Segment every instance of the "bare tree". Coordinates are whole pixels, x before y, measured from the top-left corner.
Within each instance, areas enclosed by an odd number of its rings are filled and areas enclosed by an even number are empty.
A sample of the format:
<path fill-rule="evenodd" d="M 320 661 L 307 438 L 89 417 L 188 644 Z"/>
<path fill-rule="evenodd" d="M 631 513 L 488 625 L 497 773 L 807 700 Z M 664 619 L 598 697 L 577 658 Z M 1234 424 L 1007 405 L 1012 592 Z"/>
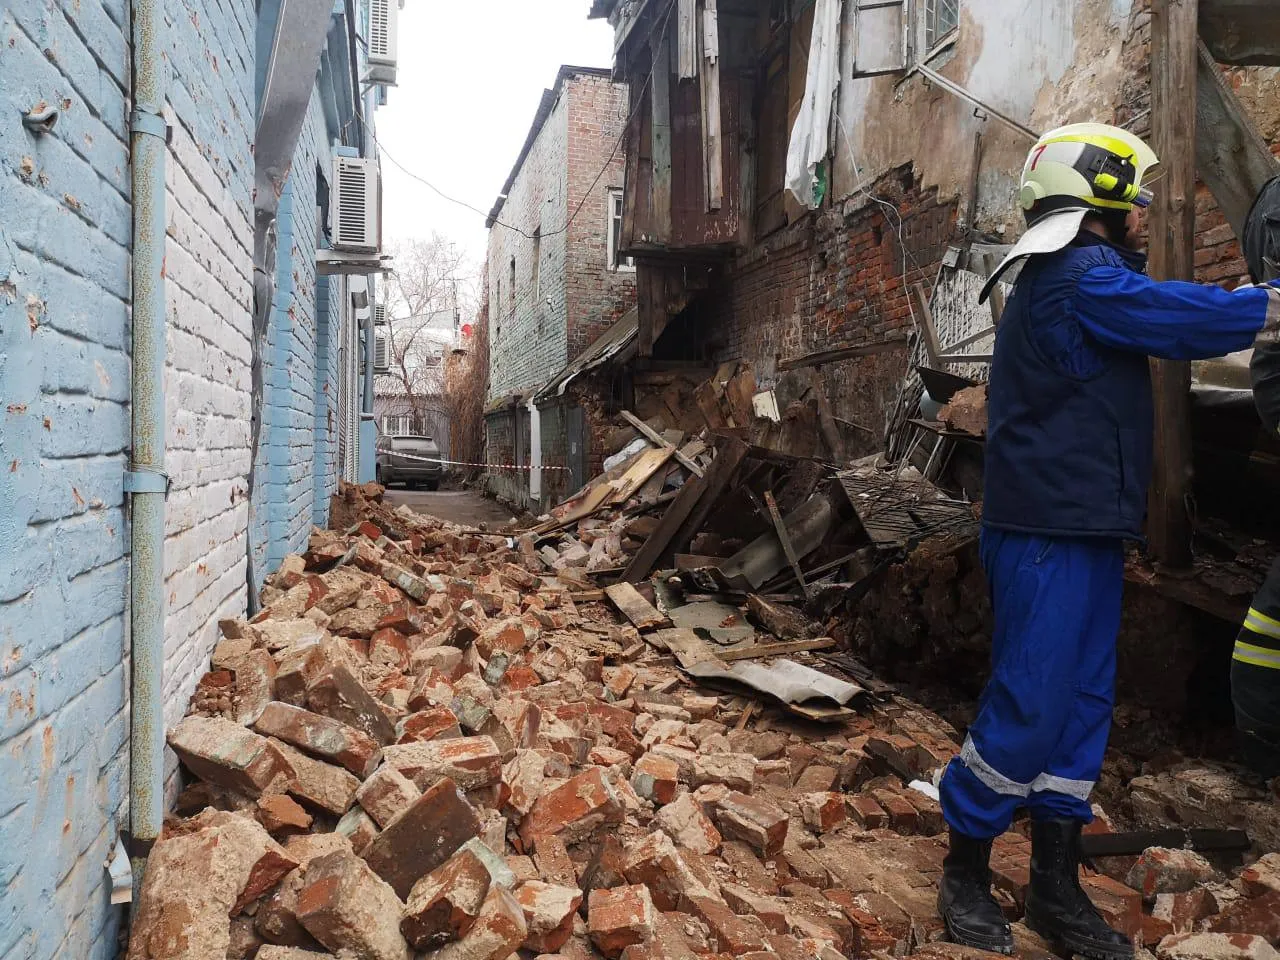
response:
<path fill-rule="evenodd" d="M 402 409 L 420 423 L 425 423 L 429 409 L 444 405 L 444 362 L 454 344 L 462 318 L 474 316 L 479 269 L 448 239 L 435 233 L 428 239 L 416 239 L 396 246 L 393 250 L 396 269 L 387 279 L 385 301 L 389 326 L 388 351 L 389 373 L 379 377 L 375 387 L 380 394 L 394 398 Z"/>

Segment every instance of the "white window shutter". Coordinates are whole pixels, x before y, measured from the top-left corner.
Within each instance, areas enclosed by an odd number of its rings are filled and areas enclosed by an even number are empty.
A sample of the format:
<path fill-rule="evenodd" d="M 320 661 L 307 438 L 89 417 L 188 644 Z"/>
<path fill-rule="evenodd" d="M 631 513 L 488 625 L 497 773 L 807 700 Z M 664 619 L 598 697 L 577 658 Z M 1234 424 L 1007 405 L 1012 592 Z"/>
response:
<path fill-rule="evenodd" d="M 907 0 L 855 0 L 853 11 L 853 76 L 858 77 L 897 72 L 907 69 Z"/>

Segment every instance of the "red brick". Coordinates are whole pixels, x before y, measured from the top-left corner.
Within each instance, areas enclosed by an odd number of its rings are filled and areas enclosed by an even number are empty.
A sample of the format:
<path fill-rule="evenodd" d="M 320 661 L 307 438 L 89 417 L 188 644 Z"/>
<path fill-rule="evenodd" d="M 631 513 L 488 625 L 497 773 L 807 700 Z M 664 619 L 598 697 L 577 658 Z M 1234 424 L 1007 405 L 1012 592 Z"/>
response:
<path fill-rule="evenodd" d="M 313 818 L 293 800 L 287 796 L 279 794 L 260 798 L 257 803 L 256 818 L 268 832 L 273 834 L 291 831 L 305 831 L 310 827 Z"/>
<path fill-rule="evenodd" d="M 400 814 L 409 807 L 421 796 L 421 792 L 414 783 L 392 767 L 384 765 L 365 781 L 356 792 L 356 800 L 380 827 L 385 828 Z"/>
<path fill-rule="evenodd" d="M 312 711 L 329 717 L 363 732 L 384 746 L 395 741 L 395 728 L 378 703 L 350 673 L 345 667 L 339 665 L 328 669 L 311 683 L 307 691 L 307 706 Z"/>
<path fill-rule="evenodd" d="M 1138 891 L 1149 900 L 1159 893 L 1184 893 L 1216 878 L 1216 872 L 1210 863 L 1194 851 L 1156 847 L 1145 850 L 1126 876 L 1126 885 Z"/>
<path fill-rule="evenodd" d="M 1274 960 L 1276 952 L 1264 937 L 1241 934 L 1210 933 L 1175 934 L 1160 943 L 1156 952 L 1160 960 Z"/>
<path fill-rule="evenodd" d="M 388 882 L 400 897 L 408 896 L 415 882 L 440 865 L 458 849 L 478 834 L 481 822 L 452 779 L 444 778 L 430 788 L 359 854 L 381 878 Z"/>
<path fill-rule="evenodd" d="M 684 794 L 660 810 L 654 820 L 654 825 L 659 827 L 670 836 L 678 847 L 700 854 L 713 854 L 720 848 L 722 840 L 721 834 L 707 817 L 699 803 L 689 794 Z"/>
<path fill-rule="evenodd" d="M 693 871 L 680 855 L 669 837 L 660 831 L 655 831 L 637 842 L 628 845 L 623 874 L 628 883 L 645 885 L 649 890 L 656 907 L 664 911 L 684 908 L 693 898 L 718 896 L 718 889 L 709 888 Z"/>
<path fill-rule="evenodd" d="M 1111 926 L 1133 938 L 1137 938 L 1141 932 L 1142 900 L 1140 893 L 1106 876 L 1099 875 L 1082 877 L 1082 885 L 1096 907 Z"/>
<path fill-rule="evenodd" d="M 626 886 L 605 890 L 599 889 L 591 891 L 588 903 L 588 933 L 596 948 L 608 958 L 618 958 L 628 946 L 645 943 L 653 934 L 657 914 L 648 890 L 643 886 Z"/>
<path fill-rule="evenodd" d="M 400 930 L 410 945 L 422 951 L 462 937 L 469 931 L 479 915 L 493 881 L 489 864 L 479 853 L 473 840 L 461 848 L 442 864 L 417 880 L 407 898 Z"/>
<path fill-rule="evenodd" d="M 721 883 L 721 894 L 726 904 L 738 915 L 757 917 L 766 928 L 781 935 L 787 933 L 786 903 L 775 897 L 759 894 L 746 887 L 737 884 Z"/>
<path fill-rule="evenodd" d="M 565 886 L 577 886 L 577 874 L 564 843 L 560 836 L 544 834 L 536 838 L 536 848 L 534 852 L 534 860 L 541 879 L 549 884 Z"/>
<path fill-rule="evenodd" d="M 770 803 L 762 799 L 734 792 L 720 800 L 716 807 L 716 822 L 724 835 L 745 841 L 766 857 L 774 855 L 781 850 L 786 837 L 788 822 L 786 814 Z"/>
<path fill-rule="evenodd" d="M 847 816 L 844 795 L 839 793 L 809 793 L 796 798 L 805 824 L 818 833 L 829 832 L 845 822 Z"/>
<path fill-rule="evenodd" d="M 1206 926 L 1209 931 L 1221 933 L 1244 933 L 1262 935 L 1273 945 L 1280 944 L 1280 891 L 1269 891 L 1258 897 L 1237 901 L 1207 922 Z"/>
<path fill-rule="evenodd" d="M 697 897 L 692 900 L 692 910 L 707 925 L 719 950 L 737 957 L 753 951 L 763 950 L 765 945 L 761 935 L 747 922 L 735 914 L 721 901 L 706 897 Z"/>
<path fill-rule="evenodd" d="M 543 834 L 557 834 L 567 843 L 579 842 L 589 836 L 601 825 L 622 822 L 623 808 L 616 791 L 601 768 L 594 767 L 538 798 L 520 824 L 520 837 L 527 846 L 533 845 L 535 838 Z"/>
<path fill-rule="evenodd" d="M 463 789 L 468 791 L 497 783 L 502 777 L 502 759 L 500 750 L 491 737 L 485 736 L 390 745 L 384 749 L 384 761 L 415 782 L 421 789 L 425 789 L 442 778 L 451 778 Z"/>
<path fill-rule="evenodd" d="M 582 891 L 575 887 L 548 884 L 538 880 L 530 880 L 520 885 L 515 891 L 515 898 L 523 910 L 528 932 L 522 948 L 540 953 L 553 953 L 563 947 L 573 932 L 574 920 L 583 901 Z"/>
<path fill-rule="evenodd" d="M 880 829 L 888 825 L 889 820 L 888 815 L 872 796 L 865 794 L 854 794 L 848 796 L 847 801 L 848 808 L 853 820 L 866 830 Z"/>
<path fill-rule="evenodd" d="M 631 779 L 632 786 L 638 795 L 659 805 L 669 804 L 674 798 L 679 782 L 679 768 L 673 760 L 650 753 L 645 753 L 635 764 Z"/>
<path fill-rule="evenodd" d="M 403 906 L 391 887 L 378 878 L 365 863 L 351 853 L 336 852 L 313 859 L 306 867 L 303 887 L 298 896 L 297 917 L 306 930 L 332 952 L 349 951 L 365 960 L 410 960 L 409 948 L 398 930 Z"/>
<path fill-rule="evenodd" d="M 395 741 L 399 744 L 461 738 L 462 732 L 456 715 L 448 707 L 434 707 L 407 715 L 399 721 L 396 727 L 397 737 Z"/>
<path fill-rule="evenodd" d="M 1153 916 L 1168 922 L 1175 934 L 1190 932 L 1199 921 L 1209 917 L 1218 912 L 1218 906 L 1213 896 L 1207 889 L 1199 888 L 1185 893 L 1169 894 L 1157 894 L 1152 912 Z"/>
<path fill-rule="evenodd" d="M 360 782 L 356 777 L 341 767 L 312 758 L 282 741 L 273 739 L 269 741 L 285 759 L 293 774 L 284 785 L 286 790 L 300 800 L 340 817 L 351 807 Z"/>
<path fill-rule="evenodd" d="M 361 778 L 368 777 L 377 767 L 381 759 L 381 749 L 377 742 L 362 732 L 330 718 L 287 704 L 276 702 L 267 705 L 254 725 L 254 729 L 265 736 L 274 737 L 323 759 L 340 764 Z"/>
<path fill-rule="evenodd" d="M 722 784 L 733 790 L 743 793 L 750 793 L 754 786 L 757 761 L 752 755 L 739 753 L 723 753 L 719 754 L 698 754 L 695 760 L 693 785 Z"/>
<path fill-rule="evenodd" d="M 283 783 L 293 772 L 282 755 L 267 739 L 229 720 L 191 716 L 182 719 L 169 735 L 168 742 L 185 766 L 203 780 L 255 796 L 277 783 Z"/>
<path fill-rule="evenodd" d="M 917 833 L 919 829 L 919 815 L 914 805 L 897 793 L 884 789 L 871 791 L 875 799 L 888 815 L 890 828 L 901 834 L 910 835 Z"/>

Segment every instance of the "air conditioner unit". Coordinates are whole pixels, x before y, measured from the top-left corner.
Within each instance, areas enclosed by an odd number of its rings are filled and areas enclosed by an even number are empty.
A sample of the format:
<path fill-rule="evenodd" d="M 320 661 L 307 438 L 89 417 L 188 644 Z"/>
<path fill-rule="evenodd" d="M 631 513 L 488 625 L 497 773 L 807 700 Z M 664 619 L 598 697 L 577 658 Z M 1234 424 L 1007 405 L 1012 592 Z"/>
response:
<path fill-rule="evenodd" d="M 370 68 L 368 80 L 395 86 L 398 51 L 398 0 L 370 0 L 370 24 L 367 60 Z"/>
<path fill-rule="evenodd" d="M 374 342 L 374 374 L 385 374 L 390 373 L 390 351 L 389 334 L 385 328 L 379 330 L 375 327 Z"/>
<path fill-rule="evenodd" d="M 381 247 L 381 203 L 379 174 L 376 159 L 336 156 L 334 160 L 333 187 L 331 191 L 331 210 L 332 248 L 337 251 L 368 253 L 378 253 Z"/>
<path fill-rule="evenodd" d="M 387 308 L 385 303 L 376 303 L 374 306 L 374 320 L 375 326 L 384 326 L 388 324 L 387 315 Z"/>

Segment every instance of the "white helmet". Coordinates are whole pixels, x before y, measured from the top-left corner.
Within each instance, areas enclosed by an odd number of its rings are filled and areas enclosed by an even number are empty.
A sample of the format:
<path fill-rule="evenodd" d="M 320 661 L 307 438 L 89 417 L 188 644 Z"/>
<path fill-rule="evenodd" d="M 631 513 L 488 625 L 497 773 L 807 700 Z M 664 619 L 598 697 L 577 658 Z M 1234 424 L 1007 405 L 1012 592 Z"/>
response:
<path fill-rule="evenodd" d="M 985 284 L 978 301 L 983 303 L 1002 274 L 1017 261 L 1033 254 L 1052 253 L 1065 247 L 1076 235 L 1086 214 L 1113 211 L 1127 212 L 1136 206 L 1148 206 L 1153 196 L 1142 184 L 1143 178 L 1158 161 L 1156 154 L 1138 137 L 1118 127 L 1093 123 L 1080 123 L 1062 127 L 1043 135 L 1031 150 L 1024 166 L 1019 199 L 1029 227 L 1010 253 Z"/>

